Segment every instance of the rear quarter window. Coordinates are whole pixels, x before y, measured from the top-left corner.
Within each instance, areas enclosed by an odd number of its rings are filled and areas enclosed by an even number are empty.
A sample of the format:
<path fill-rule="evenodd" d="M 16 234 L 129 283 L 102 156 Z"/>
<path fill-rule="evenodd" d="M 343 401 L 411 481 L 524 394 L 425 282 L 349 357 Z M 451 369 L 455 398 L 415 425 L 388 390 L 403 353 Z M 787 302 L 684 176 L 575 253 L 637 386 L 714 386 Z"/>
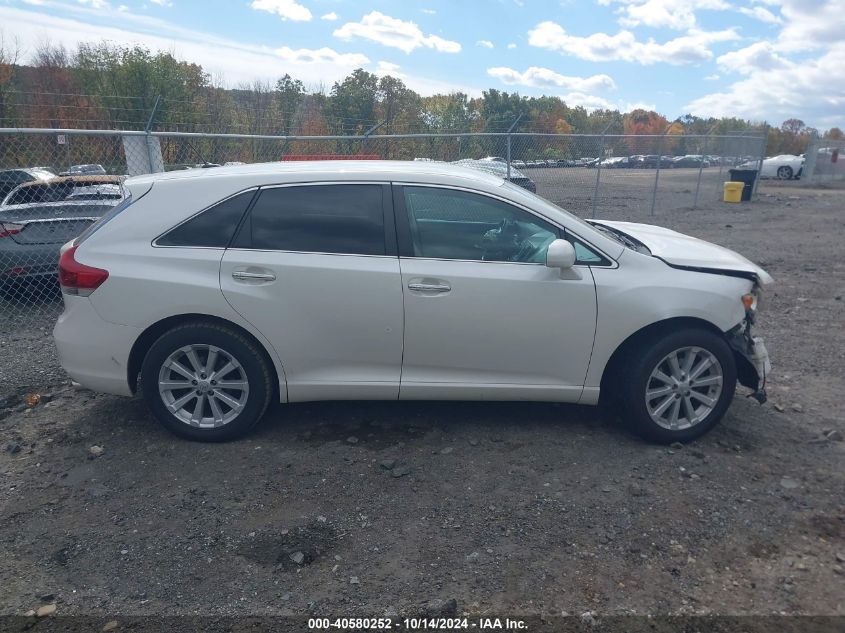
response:
<path fill-rule="evenodd" d="M 154 244 L 161 246 L 172 246 L 226 248 L 229 244 L 256 192 L 254 189 L 236 195 L 220 202 L 192 217 L 177 226 L 157 239 Z"/>

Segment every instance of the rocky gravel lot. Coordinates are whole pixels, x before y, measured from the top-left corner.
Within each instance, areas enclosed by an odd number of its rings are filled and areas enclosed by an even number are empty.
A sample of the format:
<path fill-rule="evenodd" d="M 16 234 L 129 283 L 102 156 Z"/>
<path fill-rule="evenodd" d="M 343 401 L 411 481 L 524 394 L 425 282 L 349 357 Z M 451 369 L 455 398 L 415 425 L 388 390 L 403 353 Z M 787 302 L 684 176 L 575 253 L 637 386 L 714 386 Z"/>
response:
<path fill-rule="evenodd" d="M 30 385 L 0 385 L 0 615 L 22 614 L 42 606 L 60 615 L 226 615 L 317 614 L 377 616 L 396 613 L 603 614 L 790 614 L 845 615 L 845 453 L 842 393 L 845 386 L 845 264 L 843 260 L 845 192 L 769 183 L 753 205 L 709 205 L 655 217 L 654 222 L 724 244 L 763 264 L 777 280 L 761 314 L 761 328 L 774 362 L 769 403 L 760 406 L 740 392 L 721 426 L 694 444 L 663 447 L 646 444 L 590 408 L 546 404 L 436 403 L 324 403 L 277 406 L 249 439 L 220 446 L 175 440 L 150 418 L 142 402 L 76 390 L 48 367 L 33 371 Z M 3 355 L 15 354 L 17 345 L 47 345 L 37 334 L 3 334 Z"/>

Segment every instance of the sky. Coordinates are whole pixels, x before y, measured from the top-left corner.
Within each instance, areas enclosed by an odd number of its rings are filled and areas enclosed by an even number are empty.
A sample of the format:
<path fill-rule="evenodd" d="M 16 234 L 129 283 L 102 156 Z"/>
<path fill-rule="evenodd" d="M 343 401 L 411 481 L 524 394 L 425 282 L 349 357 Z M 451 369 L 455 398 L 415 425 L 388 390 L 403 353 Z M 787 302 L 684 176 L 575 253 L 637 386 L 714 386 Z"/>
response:
<path fill-rule="evenodd" d="M 24 62 L 39 44 L 47 41 L 75 49 L 77 42 L 105 40 L 169 51 L 179 58 L 201 64 L 216 83 L 232 88 L 258 79 L 273 81 L 286 72 L 313 88 L 330 86 L 359 66 L 379 75 L 392 74 L 423 95 L 459 91 L 478 97 L 488 87 L 528 95 L 554 95 L 587 108 L 654 109 L 672 119 L 689 113 L 701 116 L 736 116 L 776 124 L 794 116 L 817 128 L 845 127 L 845 0 L 389 0 L 0 0 L 0 32 L 7 45 L 17 42 Z"/>

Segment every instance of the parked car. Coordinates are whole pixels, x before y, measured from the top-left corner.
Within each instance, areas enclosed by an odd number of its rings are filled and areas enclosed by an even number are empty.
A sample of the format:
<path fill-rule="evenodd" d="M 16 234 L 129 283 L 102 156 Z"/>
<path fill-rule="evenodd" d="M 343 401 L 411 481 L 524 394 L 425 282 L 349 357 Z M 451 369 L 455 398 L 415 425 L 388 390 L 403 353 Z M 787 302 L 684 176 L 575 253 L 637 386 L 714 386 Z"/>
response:
<path fill-rule="evenodd" d="M 675 157 L 672 162 L 672 166 L 676 168 L 694 168 L 698 169 L 710 166 L 710 162 L 706 157 L 699 155 L 686 155 L 684 156 Z"/>
<path fill-rule="evenodd" d="M 53 178 L 56 174 L 47 168 L 39 167 L 33 168 L 25 168 L 0 170 L 0 201 L 12 190 L 23 183 L 35 181 L 43 181 Z"/>
<path fill-rule="evenodd" d="M 659 165 L 661 169 L 673 167 L 673 157 L 669 156 L 648 155 L 644 155 L 637 165 L 638 167 L 656 169 Z"/>
<path fill-rule="evenodd" d="M 602 160 L 601 163 L 602 168 L 615 169 L 621 168 L 625 168 L 629 167 L 629 159 L 626 155 L 625 157 L 609 157 Z"/>
<path fill-rule="evenodd" d="M 509 179 L 508 174 L 507 163 L 502 163 L 495 161 L 489 161 L 466 159 L 455 161 L 454 164 L 483 171 L 494 175 L 503 179 L 507 179 L 511 182 L 532 192 L 536 192 L 536 183 L 517 169 L 511 164 L 510 174 Z"/>
<path fill-rule="evenodd" d="M 106 175 L 107 172 L 103 166 L 99 164 L 85 164 L 81 165 L 73 165 L 67 170 L 58 174 L 62 176 L 97 175 Z"/>
<path fill-rule="evenodd" d="M 750 160 L 741 164 L 739 168 L 756 169 L 760 168 L 760 178 L 775 178 L 788 180 L 794 178 L 800 178 L 805 160 L 804 155 L 793 155 L 785 154 L 767 158 L 762 161 L 762 167 L 757 160 Z"/>
<path fill-rule="evenodd" d="M 88 199 L 33 203 L 0 208 L 0 290 L 7 296 L 25 284 L 36 282 L 48 282 L 55 285 L 59 250 L 63 244 L 79 235 L 94 222 L 118 203 L 120 199 L 108 198 L 95 201 Z"/>
<path fill-rule="evenodd" d="M 590 404 L 618 401 L 622 415 L 647 437 L 663 442 L 689 441 L 715 426 L 731 403 L 737 379 L 759 396 L 770 364 L 762 340 L 752 335 L 761 288 L 773 280 L 757 265 L 727 249 L 659 227 L 621 222 L 586 222 L 522 188 L 489 173 L 448 164 L 378 161 L 328 161 L 309 164 L 279 163 L 135 177 L 125 182 L 131 197 L 63 249 L 58 271 L 66 307 L 53 330 L 61 362 L 71 377 L 92 390 L 128 396 L 139 388 L 155 416 L 172 432 L 191 439 L 218 441 L 242 436 L 262 417 L 272 399 L 288 402 L 341 399 L 541 400 Z"/>
<path fill-rule="evenodd" d="M 10 206 L 46 202 L 56 202 L 65 200 L 81 190 L 86 190 L 89 194 L 93 191 L 90 187 L 103 186 L 112 186 L 118 190 L 125 177 L 104 175 L 106 176 L 99 176 L 52 177 L 48 179 L 28 182 L 20 185 L 6 195 L 0 203 L 0 210 Z M 107 190 L 101 190 L 103 193 Z"/>

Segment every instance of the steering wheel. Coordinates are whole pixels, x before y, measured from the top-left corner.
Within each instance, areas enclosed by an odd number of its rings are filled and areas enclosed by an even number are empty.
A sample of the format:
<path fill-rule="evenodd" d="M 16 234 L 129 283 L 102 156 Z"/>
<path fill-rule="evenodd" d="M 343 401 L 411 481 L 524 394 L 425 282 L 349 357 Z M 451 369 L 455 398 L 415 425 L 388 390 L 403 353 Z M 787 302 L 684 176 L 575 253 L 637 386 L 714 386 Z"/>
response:
<path fill-rule="evenodd" d="M 482 260 L 512 261 L 522 247 L 522 241 L 520 237 L 520 228 L 518 222 L 505 217 L 496 228 L 488 230 L 483 234 L 481 242 L 478 246 L 482 251 Z"/>
<path fill-rule="evenodd" d="M 545 253 L 546 249 L 557 236 L 541 230 L 529 236 L 521 242 L 520 250 L 509 260 L 516 262 L 530 262 L 539 263 L 545 261 Z M 542 255 L 544 256 L 538 261 L 538 257 Z"/>

